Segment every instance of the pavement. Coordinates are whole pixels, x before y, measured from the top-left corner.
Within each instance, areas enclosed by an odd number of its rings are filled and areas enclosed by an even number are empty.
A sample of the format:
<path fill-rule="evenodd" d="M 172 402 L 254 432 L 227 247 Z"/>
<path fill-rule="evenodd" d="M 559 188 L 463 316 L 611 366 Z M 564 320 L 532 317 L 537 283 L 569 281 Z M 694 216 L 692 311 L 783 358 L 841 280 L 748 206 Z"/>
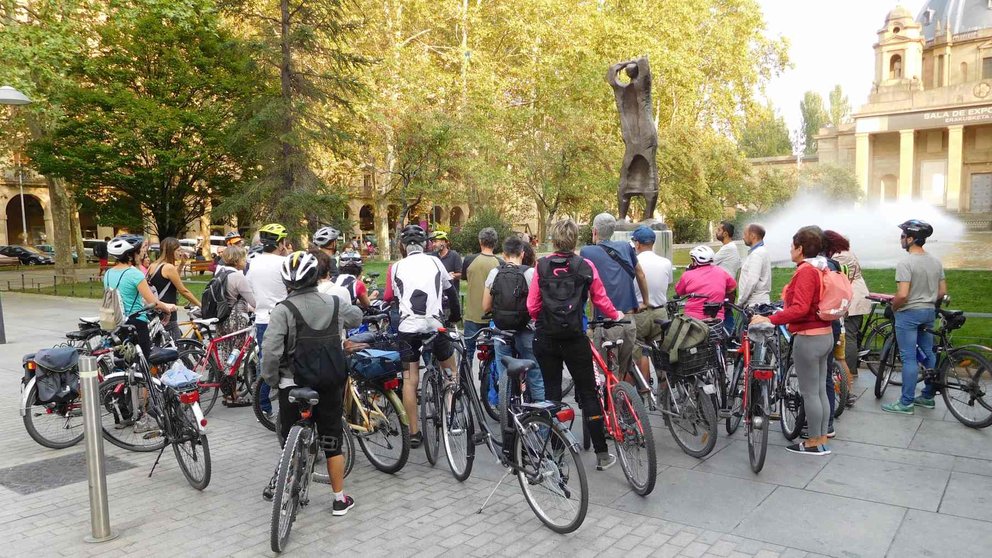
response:
<path fill-rule="evenodd" d="M 395 475 L 380 474 L 360 454 L 345 487 L 358 504 L 346 517 L 330 516 L 331 492 L 325 485 L 314 485 L 312 503 L 297 517 L 285 555 L 448 556 L 670 556 L 776 557 L 987 556 L 992 544 L 992 430 L 972 430 L 954 421 L 938 399 L 937 408 L 910 416 L 884 415 L 870 391 L 869 372 L 856 385 L 863 398 L 837 421 L 832 455 L 822 458 L 788 454 L 775 425 L 764 470 L 756 475 L 749 470 L 746 445 L 740 434 L 727 438 L 722 428 L 716 448 L 706 459 L 691 458 L 678 449 L 658 415 L 652 417 L 659 464 L 657 486 L 651 495 L 641 498 L 630 491 L 619 466 L 602 473 L 594 470 L 594 454 L 584 453 L 592 501 L 584 525 L 571 535 L 555 535 L 532 514 L 512 477 L 504 482 L 482 514 L 476 512 L 503 472 L 480 446 L 472 476 L 462 484 L 453 479 L 443 459 L 431 468 L 421 450 L 413 450 L 407 466 Z M 280 453 L 275 435 L 256 423 L 250 409 L 217 406 L 208 418 L 213 480 L 204 492 L 195 491 L 186 482 L 168 451 L 151 478 L 147 478 L 156 454 L 129 453 L 106 443 L 111 523 L 119 538 L 96 545 L 82 542 L 89 531 L 88 492 L 81 457 L 82 445 L 64 450 L 43 449 L 27 435 L 18 412 L 21 355 L 58 342 L 80 315 L 95 315 L 95 301 L 10 293 L 2 294 L 8 342 L 0 348 L 0 556 L 21 556 L 41 550 L 51 556 L 269 556 L 270 505 L 259 497 Z M 52 483 L 25 494 L 12 490 L 19 480 Z M 883 403 L 897 397 L 891 388 Z"/>

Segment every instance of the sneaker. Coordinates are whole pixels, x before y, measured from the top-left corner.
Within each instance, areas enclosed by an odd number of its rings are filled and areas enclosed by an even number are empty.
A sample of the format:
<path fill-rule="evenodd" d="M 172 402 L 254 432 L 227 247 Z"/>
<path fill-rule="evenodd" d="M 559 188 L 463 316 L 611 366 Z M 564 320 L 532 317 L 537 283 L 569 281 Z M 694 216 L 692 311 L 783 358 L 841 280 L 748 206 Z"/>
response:
<path fill-rule="evenodd" d="M 267 411 L 263 411 L 262 413 L 265 420 L 271 423 L 274 423 L 276 419 L 276 415 L 274 412 L 270 411 L 266 412 Z"/>
<path fill-rule="evenodd" d="M 148 415 L 143 415 L 138 421 L 134 423 L 134 433 L 144 433 L 157 432 L 159 429 L 157 422 Z"/>
<path fill-rule="evenodd" d="M 275 489 L 276 489 L 276 475 L 274 474 L 271 478 L 267 486 L 263 489 L 262 496 L 265 501 L 272 501 Z"/>
<path fill-rule="evenodd" d="M 849 393 L 847 401 L 845 405 L 848 408 L 852 408 L 855 404 L 856 402 L 859 398 L 859 396 L 852 393 Z"/>
<path fill-rule="evenodd" d="M 802 443 L 798 443 L 786 447 L 786 450 L 793 453 L 818 456 L 823 456 L 828 455 L 832 452 L 825 446 L 820 445 L 809 447 Z"/>
<path fill-rule="evenodd" d="M 914 415 L 914 404 L 906 405 L 902 404 L 900 400 L 892 403 L 882 405 L 881 409 L 885 412 L 908 415 Z"/>
<path fill-rule="evenodd" d="M 933 398 L 928 398 L 921 396 L 915 398 L 914 405 L 920 407 L 928 409 L 935 409 L 935 402 Z"/>
<path fill-rule="evenodd" d="M 346 495 L 344 501 L 342 501 L 335 499 L 332 508 L 332 516 L 342 516 L 355 506 L 355 500 L 350 496 Z"/>
<path fill-rule="evenodd" d="M 422 445 L 423 439 L 422 432 L 418 432 L 410 435 L 410 447 L 414 449 L 418 448 Z"/>
<path fill-rule="evenodd" d="M 617 462 L 617 457 L 607 452 L 603 453 L 597 453 L 597 467 L 596 467 L 598 471 L 604 471 L 611 467 Z"/>

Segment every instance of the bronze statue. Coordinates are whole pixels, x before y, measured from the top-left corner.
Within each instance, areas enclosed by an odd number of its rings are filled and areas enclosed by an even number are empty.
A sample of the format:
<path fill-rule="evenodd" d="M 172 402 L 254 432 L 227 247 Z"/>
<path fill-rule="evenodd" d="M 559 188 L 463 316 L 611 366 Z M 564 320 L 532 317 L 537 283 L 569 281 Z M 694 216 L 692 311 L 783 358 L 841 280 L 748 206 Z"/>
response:
<path fill-rule="evenodd" d="M 621 169 L 618 193 L 619 220 L 627 217 L 631 196 L 642 195 L 646 201 L 644 220 L 652 219 L 659 194 L 656 155 L 658 143 L 657 127 L 652 117 L 651 86 L 651 74 L 647 57 L 640 58 L 615 64 L 609 68 L 606 79 L 613 88 L 620 119 L 622 136 L 626 147 Z M 622 83 L 619 79 L 621 70 L 629 77 L 629 83 Z"/>

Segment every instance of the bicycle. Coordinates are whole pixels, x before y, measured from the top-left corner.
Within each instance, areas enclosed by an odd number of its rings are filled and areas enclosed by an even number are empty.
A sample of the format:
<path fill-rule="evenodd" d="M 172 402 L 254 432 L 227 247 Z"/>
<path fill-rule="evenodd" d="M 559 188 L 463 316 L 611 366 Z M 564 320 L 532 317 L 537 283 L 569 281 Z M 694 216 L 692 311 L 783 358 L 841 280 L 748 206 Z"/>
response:
<path fill-rule="evenodd" d="M 515 474 L 528 505 L 539 519 L 549 528 L 560 534 L 574 532 L 585 519 L 589 500 L 587 479 L 579 453 L 579 445 L 569 429 L 576 415 L 566 403 L 549 401 L 525 403 L 522 396 L 526 391 L 526 372 L 535 365 L 532 361 L 507 358 L 503 361 L 508 372 L 500 377 L 500 412 L 501 436 L 498 442 L 486 420 L 480 420 L 481 440 L 506 471 L 477 513 L 481 513 L 504 479 L 511 474 Z M 475 454 L 473 412 L 481 418 L 484 412 L 470 375 L 470 362 L 462 357 L 457 380 L 444 371 L 442 389 L 436 401 L 441 411 L 439 417 L 449 465 L 456 479 L 463 482 L 470 475 Z M 433 335 L 449 335 L 455 343 L 455 350 L 464 358 L 465 352 L 464 338 L 456 331 L 442 328 Z M 468 442 L 464 452 L 454 453 L 453 436 L 464 437 Z M 469 339 L 488 329 L 484 328 Z"/>
<path fill-rule="evenodd" d="M 859 364 L 864 364 L 876 377 L 878 374 L 878 364 L 885 339 L 892 333 L 894 326 L 894 316 L 891 307 L 891 302 L 894 296 L 886 294 L 871 293 L 864 298 L 873 302 L 868 318 L 863 323 L 858 335 L 858 352 Z M 883 308 L 883 312 L 877 312 L 879 305 Z"/>
<path fill-rule="evenodd" d="M 953 416 L 963 424 L 972 428 L 984 428 L 992 425 L 992 399 L 988 396 L 992 383 L 992 365 L 982 354 L 990 349 L 977 345 L 965 345 L 955 348 L 951 343 L 951 333 L 965 324 L 964 311 L 950 311 L 937 307 L 941 325 L 936 328 L 924 327 L 920 329 L 934 335 L 934 352 L 937 360 L 935 368 L 929 369 L 922 364 L 925 359 L 921 349 L 916 347 L 919 370 L 917 376 L 917 382 L 923 381 L 932 385 L 941 393 L 945 404 Z M 876 398 L 882 398 L 889 384 L 896 385 L 891 377 L 902 369 L 900 353 L 895 335 L 890 335 L 883 346 L 874 391 Z M 951 392 L 959 392 L 963 395 L 958 398 Z"/>
<path fill-rule="evenodd" d="M 634 492 L 642 496 L 649 494 L 655 486 L 657 469 L 655 447 L 647 411 L 637 390 L 628 382 L 619 380 L 615 372 L 619 372 L 618 352 L 623 343 L 622 339 L 603 341 L 602 346 L 606 354 L 605 360 L 590 339 L 597 386 L 597 398 L 602 403 L 604 427 L 614 442 L 622 469 Z M 589 326 L 594 329 L 599 328 L 607 329 L 629 324 L 631 320 L 589 320 Z M 583 447 L 588 450 L 591 445 L 590 432 L 584 416 L 583 425 Z M 643 378 L 636 369 L 630 374 L 643 382 Z"/>
<path fill-rule="evenodd" d="M 194 319 L 193 321 L 208 331 L 208 344 L 203 350 L 203 354 L 190 368 L 201 377 L 199 384 L 201 399 L 205 402 L 204 415 L 209 414 L 214 406 L 221 391 L 234 402 L 243 401 L 252 397 L 252 389 L 258 375 L 258 346 L 255 339 L 255 327 L 252 323 L 246 327 L 221 336 L 213 336 L 212 329 L 218 323 L 216 318 L 209 319 Z M 244 340 L 222 361 L 219 348 L 222 343 L 242 336 Z"/>
<path fill-rule="evenodd" d="M 153 474 L 167 446 L 171 445 L 182 473 L 192 488 L 204 490 L 210 482 L 211 470 L 209 447 L 205 431 L 207 423 L 199 406 L 199 392 L 194 382 L 177 385 L 167 385 L 151 374 L 151 366 L 162 366 L 179 359 L 179 351 L 171 348 L 155 348 L 147 358 L 135 340 L 134 326 L 124 325 L 117 328 L 112 335 L 116 346 L 112 349 L 103 349 L 94 353 L 108 354 L 112 351 L 126 349 L 133 352 L 132 364 L 126 371 L 110 374 L 99 384 L 103 410 L 103 430 L 105 438 L 122 448 L 137 451 L 160 451 L 148 476 Z M 142 447 L 131 447 L 115 434 L 129 429 L 144 414 L 154 419 L 158 429 L 141 436 L 145 440 L 158 440 L 153 445 Z M 148 312 L 155 306 L 149 306 L 138 312 Z"/>
<path fill-rule="evenodd" d="M 763 467 L 767 451 L 769 420 L 771 405 L 770 387 L 775 378 L 778 347 L 777 343 L 771 343 L 771 352 L 769 345 L 775 334 L 775 326 L 767 323 L 754 324 L 742 329 L 739 352 L 743 366 L 741 409 L 748 449 L 750 467 L 754 473 L 759 473 Z M 749 323 L 751 315 L 745 311 L 742 315 Z"/>

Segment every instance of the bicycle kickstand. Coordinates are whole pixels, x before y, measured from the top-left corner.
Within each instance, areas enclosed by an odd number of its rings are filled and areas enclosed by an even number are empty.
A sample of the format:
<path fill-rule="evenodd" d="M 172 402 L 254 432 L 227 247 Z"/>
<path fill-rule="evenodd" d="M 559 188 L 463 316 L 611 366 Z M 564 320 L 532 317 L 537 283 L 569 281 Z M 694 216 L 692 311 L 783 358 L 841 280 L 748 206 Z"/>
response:
<path fill-rule="evenodd" d="M 492 498 L 498 488 L 506 477 L 511 474 L 513 468 L 507 468 L 507 469 L 503 476 L 497 482 L 493 489 L 480 508 L 476 514 L 481 514 L 484 508 Z"/>
<path fill-rule="evenodd" d="M 151 477 L 161 458 L 168 444 L 161 449 L 154 463 L 152 468 L 149 473 L 148 478 L 150 478 Z"/>

